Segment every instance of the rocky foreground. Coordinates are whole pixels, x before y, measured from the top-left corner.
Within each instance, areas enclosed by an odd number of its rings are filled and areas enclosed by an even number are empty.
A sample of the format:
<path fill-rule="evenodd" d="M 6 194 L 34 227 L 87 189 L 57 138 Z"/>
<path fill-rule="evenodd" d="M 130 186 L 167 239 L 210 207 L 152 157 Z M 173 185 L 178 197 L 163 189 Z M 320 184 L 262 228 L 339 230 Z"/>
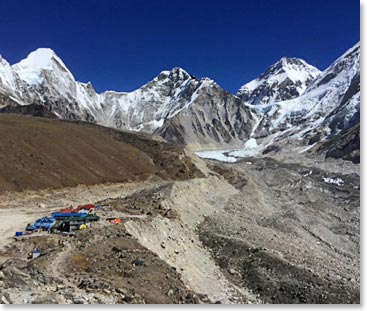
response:
<path fill-rule="evenodd" d="M 6 245 L 1 253 L 0 286 L 2 303 L 345 303 L 360 303 L 360 253 L 359 166 L 343 160 L 329 160 L 317 163 L 302 158 L 280 161 L 271 157 L 248 158 L 234 164 L 200 160 L 193 156 L 194 163 L 202 172 L 202 176 L 189 177 L 184 180 L 156 179 L 132 188 L 124 194 L 109 196 L 95 202 L 103 206 L 97 214 L 102 218 L 89 229 L 80 231 L 73 237 L 45 234 L 35 235 Z M 27 255 L 35 246 L 42 250 L 42 256 L 31 260 L 26 259 Z M 122 224 L 112 225 L 106 219 L 121 216 Z"/>

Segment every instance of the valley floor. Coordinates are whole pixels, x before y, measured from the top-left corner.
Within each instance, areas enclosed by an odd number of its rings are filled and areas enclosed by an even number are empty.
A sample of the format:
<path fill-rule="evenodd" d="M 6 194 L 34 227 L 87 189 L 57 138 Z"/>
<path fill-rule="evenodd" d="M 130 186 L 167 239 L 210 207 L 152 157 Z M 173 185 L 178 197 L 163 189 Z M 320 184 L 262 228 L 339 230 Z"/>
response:
<path fill-rule="evenodd" d="M 360 214 L 359 203 L 360 195 L 358 166 L 338 170 L 337 164 L 333 173 L 309 162 L 284 161 L 263 157 L 244 159 L 235 163 L 225 163 L 211 160 L 193 159 L 206 176 L 179 181 L 155 180 L 136 183 L 102 185 L 47 191 L 9 193 L 2 198 L 0 212 L 2 216 L 0 286 L 2 303 L 311 303 L 359 303 L 360 272 Z M 80 231 L 72 238 L 46 234 L 28 236 L 14 243 L 10 236 L 30 222 L 57 209 L 88 202 L 99 203 L 102 207 L 98 214 L 102 218 L 89 229 Z M 27 254 L 35 247 L 41 249 L 43 255 L 33 260 L 26 260 Z M 122 224 L 112 225 L 106 219 L 121 216 Z"/>

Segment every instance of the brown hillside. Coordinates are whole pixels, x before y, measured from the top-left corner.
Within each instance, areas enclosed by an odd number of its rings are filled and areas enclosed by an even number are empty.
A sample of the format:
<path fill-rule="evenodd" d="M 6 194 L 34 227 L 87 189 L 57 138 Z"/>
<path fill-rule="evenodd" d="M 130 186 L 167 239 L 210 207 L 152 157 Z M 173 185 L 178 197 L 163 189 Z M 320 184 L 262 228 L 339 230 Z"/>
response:
<path fill-rule="evenodd" d="M 58 188 L 83 184 L 87 185 L 110 182 L 123 182 L 137 180 L 143 180 L 150 176 L 155 175 L 167 179 L 186 179 L 200 174 L 180 148 L 163 142 L 158 142 L 145 135 L 123 132 L 86 123 L 37 118 L 28 116 L 0 114 L 0 191 L 19 191 L 27 189 Z"/>

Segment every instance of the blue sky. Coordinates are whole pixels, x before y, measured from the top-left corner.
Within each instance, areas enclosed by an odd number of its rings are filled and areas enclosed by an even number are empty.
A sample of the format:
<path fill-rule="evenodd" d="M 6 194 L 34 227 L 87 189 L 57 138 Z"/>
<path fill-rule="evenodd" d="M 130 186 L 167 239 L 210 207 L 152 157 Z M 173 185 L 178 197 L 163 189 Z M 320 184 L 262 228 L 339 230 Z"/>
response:
<path fill-rule="evenodd" d="M 321 69 L 325 68 L 346 50 L 359 41 L 359 0 L 296 0 L 228 0 L 222 1 L 210 0 L 102 0 L 44 0 L 0 0 L 0 54 L 12 64 L 23 58 L 38 47 L 50 47 L 57 53 L 79 81 L 91 81 L 98 92 L 108 89 L 120 91 L 131 91 L 152 79 L 161 71 L 178 66 L 199 77 L 207 76 L 218 82 L 224 89 L 234 92 L 243 84 L 255 78 L 269 66 L 283 56 L 300 57 Z"/>

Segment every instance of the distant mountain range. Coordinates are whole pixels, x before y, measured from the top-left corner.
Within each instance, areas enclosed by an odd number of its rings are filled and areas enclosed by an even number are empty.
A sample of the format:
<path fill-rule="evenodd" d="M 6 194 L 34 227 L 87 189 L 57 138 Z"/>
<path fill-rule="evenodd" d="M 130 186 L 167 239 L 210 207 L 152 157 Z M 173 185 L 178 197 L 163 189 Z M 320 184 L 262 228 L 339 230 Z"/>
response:
<path fill-rule="evenodd" d="M 261 150 L 274 146 L 273 150 L 280 150 L 283 143 L 291 140 L 297 144 L 312 146 L 318 142 L 324 142 L 344 133 L 359 123 L 360 99 L 360 44 L 358 43 L 334 62 L 323 72 L 299 58 L 283 58 L 273 65 L 256 79 L 243 85 L 235 95 L 224 90 L 214 81 L 208 78 L 197 78 L 179 67 L 168 71 L 163 71 L 154 79 L 133 92 L 121 92 L 107 91 L 100 94 L 96 93 L 91 83 L 82 83 L 77 81 L 60 58 L 51 49 L 41 48 L 31 53 L 19 63 L 11 65 L 0 56 L 0 111 L 73 120 L 82 120 L 120 129 L 145 132 L 158 135 L 173 143 L 187 146 L 197 150 L 213 149 L 240 148 L 250 139 L 255 139 Z"/>

